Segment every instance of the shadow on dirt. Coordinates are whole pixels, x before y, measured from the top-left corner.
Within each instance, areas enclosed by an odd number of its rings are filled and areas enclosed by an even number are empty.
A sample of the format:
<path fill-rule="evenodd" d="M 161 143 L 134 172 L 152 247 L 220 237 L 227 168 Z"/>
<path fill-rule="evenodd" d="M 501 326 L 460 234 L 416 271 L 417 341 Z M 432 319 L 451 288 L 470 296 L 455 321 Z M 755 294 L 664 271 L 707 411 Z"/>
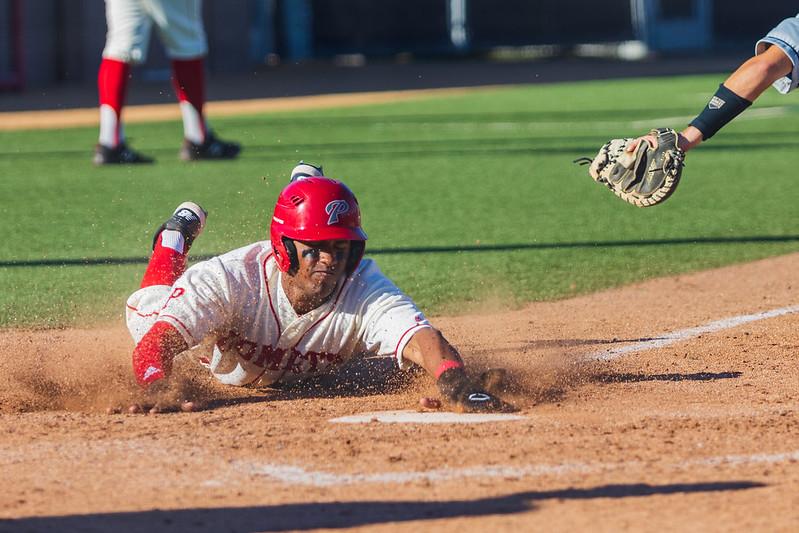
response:
<path fill-rule="evenodd" d="M 604 485 L 591 488 L 570 488 L 559 490 L 521 492 L 504 496 L 472 500 L 460 500 L 440 502 L 406 501 L 370 501 L 303 503 L 234 508 L 188 509 L 164 511 L 160 510 L 137 512 L 25 518 L 13 520 L 0 520 L 0 532 L 23 531 L 141 532 L 184 531 L 200 532 L 221 531 L 292 531 L 322 528 L 344 528 L 401 522 L 523 513 L 535 510 L 536 502 L 550 500 L 583 500 L 599 498 L 629 498 L 676 494 L 708 493 L 745 490 L 764 487 L 762 483 L 750 481 L 720 481 L 716 482 L 665 484 L 661 485 L 639 484 Z"/>
<path fill-rule="evenodd" d="M 572 347 L 626 343 L 648 342 L 662 339 L 662 337 L 641 337 L 643 338 L 619 339 L 621 338 L 605 339 L 539 339 L 528 343 L 523 346 L 526 348 L 539 348 L 562 347 Z"/>
<path fill-rule="evenodd" d="M 356 358 L 348 365 L 331 374 L 320 375 L 292 383 L 279 383 L 269 387 L 239 389 L 241 393 L 247 391 L 245 396 L 231 397 L 218 397 L 213 393 L 206 393 L 198 399 L 203 411 L 248 404 L 254 404 L 278 401 L 291 401 L 309 399 L 332 399 L 403 393 L 414 387 L 424 375 L 422 368 L 414 367 L 407 370 L 400 370 L 392 358 L 373 358 Z"/>
<path fill-rule="evenodd" d="M 653 381 L 710 381 L 739 378 L 742 374 L 742 372 L 731 371 L 714 373 L 710 372 L 703 372 L 683 374 L 677 373 L 653 374 L 621 373 L 607 373 L 595 375 L 590 379 L 594 382 L 605 383 L 627 383 Z"/>
<path fill-rule="evenodd" d="M 263 401 L 285 401 L 314 398 L 336 398 L 380 395 L 404 392 L 411 388 L 424 373 L 421 368 L 414 366 L 407 370 L 400 370 L 393 358 L 357 358 L 350 364 L 331 374 L 320 375 L 294 383 L 279 383 L 272 387 L 257 390 L 264 394 Z"/>
<path fill-rule="evenodd" d="M 322 398 L 340 398 L 407 393 L 424 382 L 425 374 L 421 369 L 415 368 L 409 371 L 399 371 L 391 359 L 367 359 L 337 374 L 321 376 L 292 384 L 253 390 L 253 395 L 239 398 L 214 399 L 206 402 L 204 410 L 254 403 Z M 502 382 L 493 391 L 520 409 L 563 401 L 569 392 L 587 383 L 616 383 L 701 381 L 711 381 L 740 378 L 743 372 L 732 371 L 724 372 L 670 373 L 655 374 L 633 373 L 611 373 L 598 370 L 595 365 L 574 363 L 560 367 L 542 365 L 533 369 L 511 368 Z"/>

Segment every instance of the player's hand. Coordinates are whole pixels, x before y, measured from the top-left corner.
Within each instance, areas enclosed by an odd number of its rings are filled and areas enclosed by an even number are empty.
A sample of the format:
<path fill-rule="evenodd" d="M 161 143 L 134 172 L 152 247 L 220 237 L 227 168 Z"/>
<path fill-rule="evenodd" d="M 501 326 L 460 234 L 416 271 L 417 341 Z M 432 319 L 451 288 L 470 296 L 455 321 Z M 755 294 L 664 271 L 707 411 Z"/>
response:
<path fill-rule="evenodd" d="M 482 374 L 478 380 L 470 380 L 462 368 L 453 368 L 442 373 L 438 380 L 438 385 L 445 399 L 457 410 L 465 412 L 507 412 L 516 411 L 515 407 L 499 398 L 493 391 L 499 387 L 504 376 L 504 370 L 498 369 L 490 370 Z"/>
<path fill-rule="evenodd" d="M 634 139 L 627 144 L 625 151 L 631 153 L 635 152 L 641 142 L 647 142 L 652 149 L 657 148 L 657 138 L 653 135 L 645 135 Z"/>
<path fill-rule="evenodd" d="M 688 127 L 685 133 L 678 133 L 677 146 L 685 152 L 693 148 L 702 142 L 702 135 L 700 131 L 692 127 Z M 631 153 L 635 152 L 641 142 L 647 142 L 652 149 L 657 148 L 658 142 L 656 136 L 649 134 L 634 139 L 628 143 L 625 150 Z"/>

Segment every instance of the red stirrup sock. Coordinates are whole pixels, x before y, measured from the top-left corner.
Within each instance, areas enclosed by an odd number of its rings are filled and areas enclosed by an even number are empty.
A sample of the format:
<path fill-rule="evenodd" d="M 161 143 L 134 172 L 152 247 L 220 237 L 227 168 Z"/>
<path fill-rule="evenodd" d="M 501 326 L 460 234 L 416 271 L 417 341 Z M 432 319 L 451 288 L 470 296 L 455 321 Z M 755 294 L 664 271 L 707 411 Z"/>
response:
<path fill-rule="evenodd" d="M 205 101 L 204 58 L 198 58 L 190 60 L 172 60 L 172 67 L 174 75 L 172 81 L 179 101 L 189 101 L 201 114 Z"/>
<path fill-rule="evenodd" d="M 184 122 L 184 136 L 194 142 L 199 143 L 205 140 L 207 129 L 203 115 L 203 109 L 206 99 L 205 90 L 204 57 L 190 60 L 172 60 L 173 76 L 172 80 L 175 91 L 181 106 Z"/>
<path fill-rule="evenodd" d="M 188 250 L 185 245 L 179 232 L 165 230 L 159 236 L 140 286 L 142 288 L 154 285 L 171 285 L 186 271 Z M 168 240 L 171 247 L 162 244 L 165 235 L 168 231 Z M 184 252 L 176 251 L 185 248 Z M 178 238 L 171 234 L 177 234 Z"/>
<path fill-rule="evenodd" d="M 99 105 L 109 105 L 119 114 L 124 104 L 127 86 L 130 73 L 130 65 L 127 63 L 107 58 L 103 58 L 98 73 L 98 83 Z"/>
<path fill-rule="evenodd" d="M 116 146 L 120 141 L 120 133 L 119 128 L 121 112 L 124 104 L 127 86 L 130 74 L 130 64 L 123 62 L 103 57 L 98 73 L 97 83 L 98 87 L 99 103 L 101 110 L 101 140 L 105 140 L 107 145 Z M 114 111 L 112 115 L 109 111 L 107 117 L 102 115 L 104 106 Z"/>

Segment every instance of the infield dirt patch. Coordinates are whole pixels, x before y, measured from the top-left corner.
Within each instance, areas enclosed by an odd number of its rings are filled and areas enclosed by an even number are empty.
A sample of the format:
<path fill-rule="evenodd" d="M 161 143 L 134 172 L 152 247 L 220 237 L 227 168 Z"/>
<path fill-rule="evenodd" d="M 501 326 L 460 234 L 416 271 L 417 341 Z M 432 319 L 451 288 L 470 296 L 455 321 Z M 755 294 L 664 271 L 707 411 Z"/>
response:
<path fill-rule="evenodd" d="M 330 383 L 294 390 L 226 388 L 216 384 L 187 356 L 171 395 L 200 399 L 210 406 L 205 412 L 152 415 L 106 415 L 103 410 L 110 404 L 140 399 L 129 370 L 132 344 L 122 323 L 81 330 L 7 331 L 0 333 L 0 454 L 4 483 L 0 504 L 0 530 L 117 530 L 276 531 L 350 527 L 381 531 L 412 530 L 614 530 L 791 531 L 799 521 L 799 375 L 797 328 L 799 316 L 792 313 L 692 338 L 661 348 L 629 353 L 607 362 L 585 362 L 586 355 L 729 317 L 790 306 L 799 302 L 799 253 L 705 272 L 660 279 L 568 300 L 532 304 L 520 310 L 433 319 L 476 370 L 498 365 L 510 369 L 511 387 L 507 394 L 519 407 L 524 420 L 475 424 L 333 424 L 330 419 L 369 411 L 417 408 L 419 397 L 437 392 L 425 375 L 400 376 L 378 359 Z"/>

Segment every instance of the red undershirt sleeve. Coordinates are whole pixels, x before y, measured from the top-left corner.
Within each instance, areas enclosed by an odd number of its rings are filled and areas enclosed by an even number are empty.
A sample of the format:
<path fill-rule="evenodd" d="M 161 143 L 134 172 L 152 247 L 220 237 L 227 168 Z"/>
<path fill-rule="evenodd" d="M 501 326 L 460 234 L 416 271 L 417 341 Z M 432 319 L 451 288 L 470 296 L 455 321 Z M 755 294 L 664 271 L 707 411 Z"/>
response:
<path fill-rule="evenodd" d="M 133 351 L 133 370 L 137 381 L 143 388 L 158 380 L 165 378 L 171 370 L 173 360 L 176 355 L 188 349 L 188 345 L 176 328 L 168 323 L 159 321 L 146 333 Z"/>

